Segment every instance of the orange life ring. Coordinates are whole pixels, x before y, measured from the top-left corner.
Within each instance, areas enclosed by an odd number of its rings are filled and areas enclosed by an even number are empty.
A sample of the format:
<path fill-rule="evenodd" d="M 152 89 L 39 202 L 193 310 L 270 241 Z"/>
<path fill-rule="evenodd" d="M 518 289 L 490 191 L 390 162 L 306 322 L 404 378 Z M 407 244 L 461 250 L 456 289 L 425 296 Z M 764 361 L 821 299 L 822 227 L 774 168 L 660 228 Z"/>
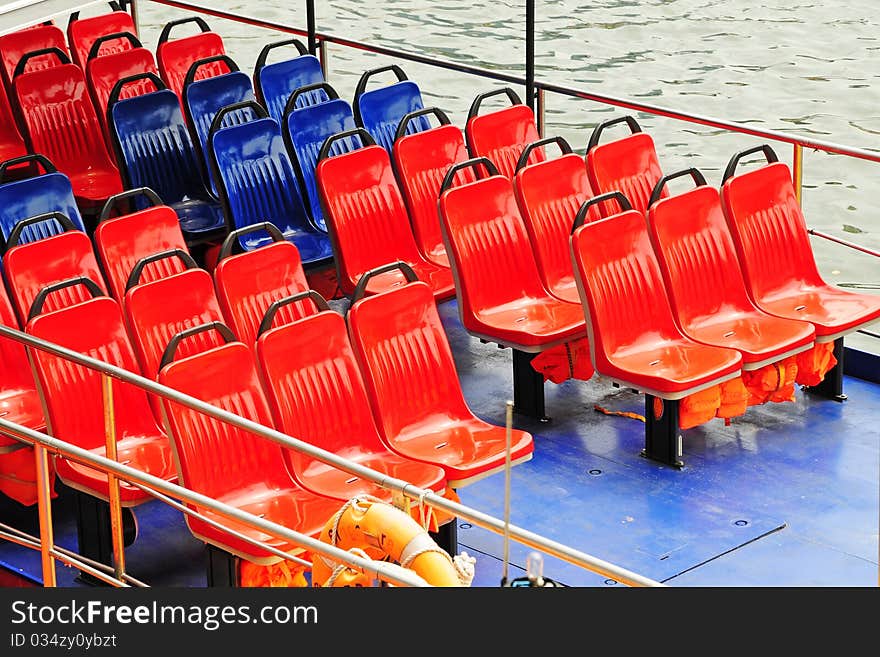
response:
<path fill-rule="evenodd" d="M 376 560 L 389 560 L 419 576 L 429 585 L 445 587 L 468 586 L 473 575 L 473 560 L 464 553 L 454 559 L 435 542 L 424 528 L 407 513 L 374 497 L 365 495 L 354 497 L 343 505 L 326 523 L 320 535 L 320 540 L 341 549 Z M 315 554 L 312 567 L 312 586 L 372 586 L 372 577 L 319 554 Z"/>

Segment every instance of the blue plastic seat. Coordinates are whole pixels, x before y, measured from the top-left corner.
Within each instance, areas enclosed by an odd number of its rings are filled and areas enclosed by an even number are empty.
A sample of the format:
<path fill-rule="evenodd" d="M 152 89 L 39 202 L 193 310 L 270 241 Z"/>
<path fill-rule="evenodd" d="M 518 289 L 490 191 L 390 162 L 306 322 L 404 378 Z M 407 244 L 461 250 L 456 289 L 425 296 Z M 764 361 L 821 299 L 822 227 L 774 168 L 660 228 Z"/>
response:
<path fill-rule="evenodd" d="M 216 181 L 212 177 L 207 150 L 208 136 L 214 117 L 220 109 L 245 101 L 256 101 L 250 78 L 240 70 L 233 60 L 225 55 L 218 55 L 193 62 L 185 78 L 182 94 L 182 103 L 197 159 L 200 167 L 211 191 L 215 196 L 219 194 Z M 224 127 L 252 120 L 255 116 L 247 105 L 239 111 L 227 113 L 224 120 Z M 199 69 L 223 61 L 231 72 L 203 79 L 197 79 Z"/>
<path fill-rule="evenodd" d="M 17 224 L 24 220 L 53 213 L 59 213 L 69 219 L 75 229 L 85 231 L 83 221 L 75 199 L 69 178 L 57 170 L 47 158 L 41 155 L 26 155 L 0 163 L 0 230 L 5 246 Z M 23 227 L 17 237 L 17 244 L 28 243 L 64 232 L 66 228 L 55 218 L 47 218 Z M 34 167 L 41 165 L 45 173 L 23 178 L 17 166 L 26 164 Z M 11 171 L 16 171 L 16 180 L 8 180 Z"/>
<path fill-rule="evenodd" d="M 341 99 L 329 84 L 322 82 L 300 88 L 291 95 L 284 110 L 283 133 L 301 188 L 305 193 L 309 213 L 315 226 L 323 231 L 327 230 L 316 182 L 315 169 L 322 146 L 328 138 L 339 133 L 351 131 L 356 128 L 353 111 L 349 103 Z M 330 152 L 333 156 L 354 150 L 362 145 L 358 136 L 351 136 L 333 141 Z M 298 106 L 299 99 L 318 90 L 327 97 L 326 101 L 305 106 Z"/>
<path fill-rule="evenodd" d="M 420 90 L 416 83 L 409 80 L 401 68 L 396 65 L 389 65 L 366 71 L 362 74 L 356 89 L 354 100 L 355 119 L 357 126 L 366 129 L 379 145 L 383 146 L 390 155 L 400 121 L 408 114 L 424 108 Z M 366 87 L 371 77 L 387 71 L 393 72 L 397 78 L 397 82 L 367 91 Z M 406 135 L 430 129 L 430 123 L 427 117 L 421 116 L 409 123 Z"/>
<path fill-rule="evenodd" d="M 283 124 L 283 119 L 289 98 L 293 92 L 306 86 L 310 86 L 325 81 L 320 62 L 316 57 L 310 54 L 304 44 L 296 38 L 266 44 L 259 55 L 254 70 L 253 82 L 257 100 L 279 124 Z M 294 46 L 299 53 L 297 57 L 270 64 L 266 64 L 270 51 L 289 45 Z M 298 97 L 297 107 L 304 107 L 322 102 L 328 98 L 321 88 L 314 88 Z"/>
<path fill-rule="evenodd" d="M 304 267 L 325 263 L 332 258 L 332 248 L 328 235 L 314 226 L 307 215 L 292 166 L 281 135 L 279 124 L 267 114 L 266 110 L 253 101 L 247 101 L 221 109 L 215 118 L 209 136 L 211 166 L 219 188 L 229 230 L 237 230 L 257 223 L 270 222 L 280 229 L 285 238 L 297 246 Z M 263 230 L 241 236 L 240 243 L 242 250 L 251 250 L 272 241 L 271 236 Z M 225 114 L 250 108 L 259 117 L 247 123 L 224 127 Z"/>
<path fill-rule="evenodd" d="M 187 244 L 192 245 L 214 238 L 225 231 L 225 222 L 220 204 L 206 188 L 189 133 L 184 122 L 176 94 L 167 88 L 155 74 L 146 73 L 119 80 L 109 99 L 109 111 L 113 144 L 126 189 L 146 187 L 156 192 L 163 203 L 170 206 L 178 216 Z M 147 77 L 156 85 L 157 91 L 117 101 L 119 90 L 129 81 Z M 144 209 L 141 204 L 135 209 Z"/>

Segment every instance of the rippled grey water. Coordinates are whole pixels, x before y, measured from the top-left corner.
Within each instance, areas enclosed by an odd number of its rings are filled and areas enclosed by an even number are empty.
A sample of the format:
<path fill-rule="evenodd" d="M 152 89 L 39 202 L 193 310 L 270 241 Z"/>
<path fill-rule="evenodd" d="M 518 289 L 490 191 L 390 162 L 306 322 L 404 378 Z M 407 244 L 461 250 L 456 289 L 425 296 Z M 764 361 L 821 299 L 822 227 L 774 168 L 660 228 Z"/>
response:
<path fill-rule="evenodd" d="M 880 150 L 880 3 L 875 0 L 819 1 L 775 0 L 602 0 L 582 3 L 575 0 L 537 1 L 537 77 L 603 94 L 867 149 Z M 391 0 L 384 2 L 331 0 L 318 3 L 318 30 L 522 75 L 524 68 L 524 1 Z M 880 165 L 814 151 L 804 155 L 804 209 L 810 226 L 880 251 L 880 213 L 876 202 L 880 185 Z M 695 166 L 716 184 L 732 154 L 760 143 L 757 139 L 639 113 L 638 121 L 655 139 L 663 168 L 668 172 Z M 423 65 L 400 62 L 409 76 L 421 86 L 426 103 L 441 107 L 461 127 L 474 96 L 499 84 Z M 582 153 L 593 125 L 626 110 L 548 95 L 547 135 L 560 134 Z M 814 247 L 821 270 L 830 282 L 880 287 L 880 260 L 814 238 Z M 282 35 L 210 17 L 209 24 L 224 36 L 228 51 L 244 71 L 251 71 L 261 45 Z M 330 81 L 343 97 L 352 98 L 360 72 L 393 60 L 332 46 Z M 216 0 L 212 6 L 304 27 L 304 2 L 269 3 L 258 0 Z M 152 48 L 162 24 L 185 13 L 153 3 L 141 3 L 142 36 Z M 791 163 L 791 146 L 773 143 L 782 160 Z"/>

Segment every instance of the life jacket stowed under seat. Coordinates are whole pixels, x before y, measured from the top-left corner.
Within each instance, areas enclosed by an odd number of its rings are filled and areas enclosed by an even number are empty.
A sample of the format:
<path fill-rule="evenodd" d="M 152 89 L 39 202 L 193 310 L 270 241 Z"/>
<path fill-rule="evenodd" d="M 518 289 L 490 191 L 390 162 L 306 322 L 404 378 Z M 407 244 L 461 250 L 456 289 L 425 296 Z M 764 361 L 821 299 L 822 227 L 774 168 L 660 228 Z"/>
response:
<path fill-rule="evenodd" d="M 594 369 L 591 359 L 588 338 L 581 338 L 543 351 L 532 359 L 531 365 L 534 370 L 542 374 L 545 382 L 549 380 L 556 384 L 560 384 L 569 379 L 589 380 L 594 375 Z"/>
<path fill-rule="evenodd" d="M 811 349 L 801 352 L 795 356 L 798 369 L 795 381 L 797 385 L 806 386 L 815 386 L 822 382 L 825 376 L 838 363 L 833 353 L 834 347 L 834 342 L 815 343 Z"/>

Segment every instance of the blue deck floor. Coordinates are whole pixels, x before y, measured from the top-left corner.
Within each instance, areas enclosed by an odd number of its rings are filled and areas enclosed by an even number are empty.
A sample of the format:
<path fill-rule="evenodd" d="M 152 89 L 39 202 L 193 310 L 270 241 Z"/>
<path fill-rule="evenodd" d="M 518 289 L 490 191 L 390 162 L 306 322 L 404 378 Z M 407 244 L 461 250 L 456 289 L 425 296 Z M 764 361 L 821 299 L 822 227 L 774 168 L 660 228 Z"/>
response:
<path fill-rule="evenodd" d="M 674 586 L 876 586 L 878 582 L 878 516 L 880 484 L 880 386 L 847 376 L 845 383 L 848 400 L 844 404 L 818 399 L 797 391 L 796 402 L 755 407 L 726 427 L 720 419 L 684 433 L 684 470 L 673 469 L 641 458 L 645 425 L 636 420 L 596 413 L 594 403 L 615 410 L 643 413 L 643 397 L 597 378 L 545 385 L 549 425 L 515 416 L 515 425 L 534 433 L 535 457 L 512 470 L 512 524 Z M 153 585 L 205 586 L 201 544 L 189 535 L 179 513 L 155 502 L 138 511 L 141 535 L 126 552 L 129 572 Z M 477 415 L 503 425 L 506 399 L 512 394 L 511 353 L 467 336 L 459 324 L 454 300 L 441 305 L 466 397 Z M 475 586 L 498 586 L 502 572 L 503 541 L 496 533 L 462 524 L 459 529 L 459 549 L 478 557 Z M 499 474 L 457 491 L 463 503 L 502 519 L 505 476 Z M 549 557 L 545 563 L 545 575 L 569 586 L 614 586 L 615 582 Z M 39 555 L 32 551 L 0 542 L 0 563 L 39 582 Z M 64 490 L 56 503 L 56 539 L 64 546 L 76 549 L 75 529 Z M 34 512 L 0 500 L 0 519 L 36 533 Z M 510 577 L 522 576 L 528 548 L 510 543 Z M 74 571 L 59 567 L 59 584 L 75 585 Z"/>

